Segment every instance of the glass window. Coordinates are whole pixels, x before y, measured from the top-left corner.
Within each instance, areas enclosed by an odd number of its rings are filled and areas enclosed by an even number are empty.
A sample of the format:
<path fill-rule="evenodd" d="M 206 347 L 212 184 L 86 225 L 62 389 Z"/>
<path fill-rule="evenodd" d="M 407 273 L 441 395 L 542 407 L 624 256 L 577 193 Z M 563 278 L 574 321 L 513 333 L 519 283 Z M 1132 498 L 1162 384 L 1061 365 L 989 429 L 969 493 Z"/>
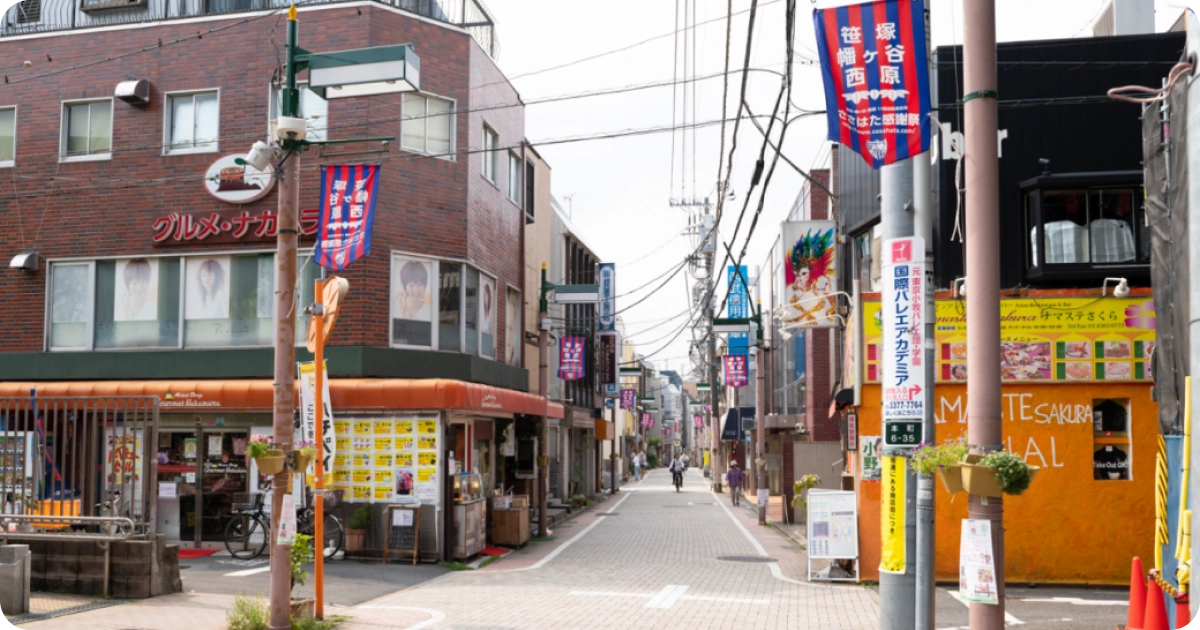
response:
<path fill-rule="evenodd" d="M 496 313 L 498 304 L 495 279 L 481 274 L 479 279 L 481 296 L 480 339 L 480 355 L 488 358 L 495 358 L 496 342 Z"/>
<path fill-rule="evenodd" d="M 110 157 L 112 142 L 112 100 L 106 100 L 87 103 L 65 104 L 63 138 L 61 152 L 62 158 Z"/>
<path fill-rule="evenodd" d="M 73 348 L 77 349 L 89 347 L 89 317 L 91 297 L 91 263 L 75 263 L 73 264 L 56 264 L 51 266 L 51 293 L 50 344 L 51 348 L 62 349 Z"/>
<path fill-rule="evenodd" d="M 519 206 L 521 204 L 522 184 L 522 166 L 520 157 L 517 154 L 510 152 L 508 163 L 508 196 L 511 201 Z"/>
<path fill-rule="evenodd" d="M 453 103 L 446 100 L 413 93 L 405 93 L 402 107 L 402 148 L 423 153 L 436 155 L 450 159 L 455 158 L 451 152 L 453 133 Z"/>
<path fill-rule="evenodd" d="M 301 85 L 300 89 L 299 110 L 298 115 L 306 121 L 307 135 L 306 139 L 312 141 L 328 141 L 328 102 L 310 90 L 307 86 Z M 276 88 L 271 91 L 269 114 L 269 120 L 273 121 L 280 116 L 282 89 Z"/>
<path fill-rule="evenodd" d="M 21 0 L 18 4 L 17 16 L 16 20 L 18 24 L 23 24 L 36 23 L 40 21 L 41 11 L 41 0 Z"/>
<path fill-rule="evenodd" d="M 1096 264 L 1103 265 L 1148 263 L 1150 256 L 1149 230 L 1143 225 L 1144 211 L 1141 201 L 1141 189 L 1136 187 L 1097 187 L 1077 190 L 1035 190 L 1026 194 L 1026 213 L 1030 238 L 1030 269 L 1044 265 L 1081 264 Z"/>
<path fill-rule="evenodd" d="M 498 185 L 498 168 L 497 159 L 498 135 L 489 127 L 484 124 L 483 131 L 483 173 L 484 177 L 493 183 Z"/>
<path fill-rule="evenodd" d="M 0 109 L 0 165 L 11 165 L 15 159 L 16 121 L 16 108 Z"/>
<path fill-rule="evenodd" d="M 95 319 L 95 348 L 174 347 L 179 346 L 180 262 L 179 258 L 136 258 L 132 259 L 97 261 L 96 266 Z"/>
<path fill-rule="evenodd" d="M 168 122 L 168 152 L 199 151 L 216 151 L 219 133 L 218 94 L 214 92 L 169 96 L 170 105 L 167 110 Z"/>
<path fill-rule="evenodd" d="M 1091 259 L 1096 263 L 1109 263 L 1134 262 L 1139 259 L 1135 236 L 1136 227 L 1134 223 L 1135 210 L 1134 191 L 1130 189 L 1102 189 L 1089 191 L 1089 206 L 1092 210 L 1091 220 L 1088 227 Z"/>
<path fill-rule="evenodd" d="M 432 281 L 436 276 L 436 265 L 433 261 L 397 255 L 392 258 L 392 343 L 396 345 L 425 347 L 430 348 L 434 347 L 433 332 L 433 313 L 435 308 Z"/>
<path fill-rule="evenodd" d="M 1130 399 L 1094 399 L 1092 404 L 1093 424 L 1093 479 L 1099 481 L 1122 480 L 1130 480 L 1132 468 L 1132 450 L 1129 418 L 1130 414 Z"/>
<path fill-rule="evenodd" d="M 195 256 L 186 259 L 184 285 L 185 289 L 184 344 L 190 347 L 263 346 L 272 345 L 274 336 L 274 283 L 275 275 L 273 254 L 242 256 Z"/>
<path fill-rule="evenodd" d="M 439 274 L 439 296 L 438 300 L 439 316 L 439 328 L 438 349 L 445 351 L 462 351 L 462 275 L 463 265 L 456 263 L 439 262 L 438 266 Z"/>
<path fill-rule="evenodd" d="M 479 350 L 479 320 L 480 306 L 479 293 L 480 275 L 477 270 L 467 267 L 465 273 L 465 295 L 463 312 L 465 316 L 465 346 L 464 351 L 469 354 L 476 354 Z"/>
<path fill-rule="evenodd" d="M 509 287 L 506 296 L 506 309 L 505 330 L 506 348 L 505 363 L 515 366 L 520 366 L 522 361 L 521 354 L 523 342 L 523 332 L 521 324 L 521 318 L 523 310 L 523 304 L 520 291 Z"/>

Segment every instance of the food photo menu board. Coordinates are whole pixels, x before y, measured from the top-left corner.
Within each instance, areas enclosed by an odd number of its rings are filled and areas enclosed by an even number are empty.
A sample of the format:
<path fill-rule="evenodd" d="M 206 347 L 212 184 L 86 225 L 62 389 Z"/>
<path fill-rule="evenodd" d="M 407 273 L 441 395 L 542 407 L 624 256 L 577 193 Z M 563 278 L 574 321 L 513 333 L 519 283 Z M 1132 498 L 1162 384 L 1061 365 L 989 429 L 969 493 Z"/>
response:
<path fill-rule="evenodd" d="M 1148 297 L 1128 298 L 1016 298 L 1001 300 L 1001 371 L 1003 380 L 1015 382 L 1147 381 L 1151 379 L 1150 358 L 1155 346 L 1155 314 L 1153 300 Z M 936 349 L 938 382 L 961 382 L 967 380 L 966 301 L 958 299 L 937 300 Z M 880 383 L 882 364 L 881 302 L 864 302 L 865 381 Z"/>
<path fill-rule="evenodd" d="M 347 500 L 358 502 L 389 503 L 401 501 L 404 496 L 414 496 L 426 503 L 436 503 L 438 495 L 438 420 L 436 416 L 408 416 L 378 419 L 340 419 L 334 422 L 338 437 L 332 488 L 344 490 Z"/>

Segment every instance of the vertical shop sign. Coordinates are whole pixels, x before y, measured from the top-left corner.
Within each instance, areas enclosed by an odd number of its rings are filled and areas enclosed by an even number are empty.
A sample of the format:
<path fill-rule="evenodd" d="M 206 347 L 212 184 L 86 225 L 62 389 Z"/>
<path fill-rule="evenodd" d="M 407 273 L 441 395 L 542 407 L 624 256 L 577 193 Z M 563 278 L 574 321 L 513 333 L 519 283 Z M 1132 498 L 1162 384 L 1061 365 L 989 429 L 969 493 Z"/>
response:
<path fill-rule="evenodd" d="M 880 453 L 882 440 L 882 436 L 862 436 L 860 442 L 861 446 L 860 457 L 860 481 L 866 481 L 879 482 L 881 479 L 881 470 Z"/>
<path fill-rule="evenodd" d="M 599 357 L 600 363 L 599 367 L 600 381 L 601 385 L 616 385 L 618 378 L 618 360 L 617 337 L 615 332 L 611 333 L 602 333 L 599 337 Z"/>
<path fill-rule="evenodd" d="M 726 304 L 726 318 L 750 318 L 750 298 L 745 280 L 746 280 L 748 267 L 729 265 L 727 270 L 728 282 L 728 294 Z M 748 355 L 749 345 L 749 333 L 729 333 L 728 338 L 728 353 L 734 355 Z"/>
<path fill-rule="evenodd" d="M 895 456 L 882 457 L 882 482 L 881 527 L 882 549 L 880 571 L 891 573 L 904 573 L 906 561 L 906 535 L 905 530 L 906 518 L 905 491 L 906 475 L 905 466 L 906 458 Z"/>
<path fill-rule="evenodd" d="M 329 385 L 326 362 L 322 396 L 323 412 L 323 420 L 320 435 L 318 439 L 315 417 L 316 396 L 315 391 L 315 362 L 300 363 L 299 371 L 301 382 L 302 422 L 303 441 L 314 443 L 320 438 L 323 446 L 323 465 L 324 475 L 332 475 L 336 456 L 337 435 L 330 402 Z"/>
<path fill-rule="evenodd" d="M 313 261 L 326 269 L 343 270 L 360 258 L 370 253 L 372 229 L 379 175 L 380 164 L 370 165 L 340 166 L 323 166 L 321 178 L 321 204 L 317 239 L 313 253 Z"/>
<path fill-rule="evenodd" d="M 930 139 L 930 89 L 923 0 L 883 0 L 876 2 L 814 10 L 814 26 L 824 82 L 829 140 L 845 145 L 861 155 L 874 170 L 928 150 Z"/>
<path fill-rule="evenodd" d="M 599 316 L 598 329 L 603 332 L 610 332 L 615 331 L 615 316 L 616 312 L 615 303 L 615 263 L 600 263 L 599 268 L 599 306 L 600 312 Z"/>
<path fill-rule="evenodd" d="M 562 336 L 560 340 L 560 365 L 558 374 L 560 379 L 567 381 L 577 380 L 585 376 L 585 338 L 580 336 Z"/>
<path fill-rule="evenodd" d="M 746 355 L 737 355 L 731 354 L 724 356 L 725 380 L 727 386 L 733 388 L 738 388 L 746 386 L 748 382 L 747 371 L 747 359 Z"/>
<path fill-rule="evenodd" d="M 635 389 L 628 388 L 621 390 L 621 402 L 620 409 L 633 409 L 635 405 L 636 393 Z"/>
<path fill-rule="evenodd" d="M 882 415 L 884 423 L 884 446 L 913 448 L 923 441 L 922 424 L 926 413 L 924 391 L 927 385 L 923 353 L 925 341 L 922 334 L 924 322 L 924 260 L 925 244 L 919 236 L 887 240 L 884 244 L 884 258 L 882 305 L 883 352 Z"/>
<path fill-rule="evenodd" d="M 990 520 L 978 519 L 963 519 L 960 543 L 960 574 L 959 597 L 965 601 L 998 605 L 998 591 L 993 554 L 993 549 Z"/>

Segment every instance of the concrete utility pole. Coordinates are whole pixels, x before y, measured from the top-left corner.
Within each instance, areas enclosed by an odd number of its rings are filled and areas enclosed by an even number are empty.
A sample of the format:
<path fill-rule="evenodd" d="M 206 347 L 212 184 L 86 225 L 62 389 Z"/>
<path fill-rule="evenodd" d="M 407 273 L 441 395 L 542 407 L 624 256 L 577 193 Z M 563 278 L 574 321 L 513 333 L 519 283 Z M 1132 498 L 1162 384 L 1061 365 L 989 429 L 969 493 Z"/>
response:
<path fill-rule="evenodd" d="M 758 524 L 764 527 L 767 523 L 767 502 L 769 498 L 763 494 L 768 492 L 767 485 L 765 424 L 767 395 L 765 374 L 767 369 L 767 352 L 763 338 L 763 327 L 764 323 L 760 321 L 757 333 L 756 408 L 757 459 L 756 463 L 757 471 L 757 479 L 756 486 L 758 505 Z M 761 302 L 758 306 L 760 318 L 761 319 Z"/>
<path fill-rule="evenodd" d="M 997 124 L 998 120 L 995 21 L 995 0 L 970 0 L 964 6 L 964 81 L 965 143 L 971 150 L 965 157 L 966 217 L 966 252 L 968 355 L 968 442 L 973 453 L 980 455 L 1003 449 L 1001 415 L 999 237 Z M 1005 617 L 1005 584 L 1003 516 L 1003 499 L 971 495 L 968 504 L 968 518 L 990 520 L 999 605 L 970 603 L 969 620 L 971 630 L 1003 630 Z"/>
<path fill-rule="evenodd" d="M 541 449 L 536 456 L 537 473 L 536 478 L 537 483 L 538 521 L 539 537 L 549 537 L 547 514 L 548 506 L 548 471 L 550 463 L 548 455 L 549 450 L 548 387 L 549 345 L 549 320 L 547 292 L 546 264 L 543 263 L 541 273 L 541 284 L 538 321 L 539 333 L 539 393 L 547 406 L 547 412 L 541 417 L 540 437 L 539 441 Z"/>
<path fill-rule="evenodd" d="M 909 449 L 893 449 L 886 454 L 905 457 L 905 570 L 903 574 L 886 572 L 880 572 L 880 614 L 882 630 L 913 630 L 916 618 L 915 606 L 916 594 L 915 556 L 916 530 L 916 485 L 915 476 L 908 464 Z M 913 160 L 904 160 L 881 168 L 881 222 L 883 243 L 895 239 L 913 236 L 914 223 L 913 215 L 910 211 L 913 198 Z M 885 487 L 881 491 L 886 493 L 890 490 Z"/>

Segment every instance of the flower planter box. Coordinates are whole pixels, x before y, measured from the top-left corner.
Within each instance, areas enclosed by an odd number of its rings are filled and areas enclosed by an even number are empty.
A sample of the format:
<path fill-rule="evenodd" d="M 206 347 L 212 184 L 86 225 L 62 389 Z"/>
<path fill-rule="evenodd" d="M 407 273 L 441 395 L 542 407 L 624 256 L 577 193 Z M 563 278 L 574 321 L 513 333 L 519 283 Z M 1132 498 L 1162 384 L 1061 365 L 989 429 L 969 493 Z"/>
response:
<path fill-rule="evenodd" d="M 955 464 L 938 470 L 937 475 L 941 483 L 948 493 L 953 495 L 964 491 L 961 465 Z"/>
<path fill-rule="evenodd" d="M 260 457 L 254 459 L 260 473 L 268 475 L 276 475 L 283 471 L 285 463 L 285 457 L 282 451 L 274 450 L 270 450 L 267 455 Z"/>
<path fill-rule="evenodd" d="M 309 598 L 303 599 L 290 599 L 290 619 L 298 621 L 313 619 L 315 616 L 315 599 Z"/>
<path fill-rule="evenodd" d="M 345 531 L 345 550 L 348 554 L 362 551 L 364 545 L 366 530 L 360 529 L 351 529 L 347 528 Z"/>
<path fill-rule="evenodd" d="M 970 494 L 987 497 L 999 498 L 1004 495 L 996 470 L 992 468 L 977 464 L 982 458 L 976 455 L 971 455 L 961 464 L 962 474 L 962 484 L 965 490 Z M 1040 468 L 1035 466 L 1029 466 L 1031 483 Z"/>
<path fill-rule="evenodd" d="M 304 455 L 297 452 L 293 454 L 293 459 L 296 472 L 306 472 L 313 459 L 311 456 Z"/>

